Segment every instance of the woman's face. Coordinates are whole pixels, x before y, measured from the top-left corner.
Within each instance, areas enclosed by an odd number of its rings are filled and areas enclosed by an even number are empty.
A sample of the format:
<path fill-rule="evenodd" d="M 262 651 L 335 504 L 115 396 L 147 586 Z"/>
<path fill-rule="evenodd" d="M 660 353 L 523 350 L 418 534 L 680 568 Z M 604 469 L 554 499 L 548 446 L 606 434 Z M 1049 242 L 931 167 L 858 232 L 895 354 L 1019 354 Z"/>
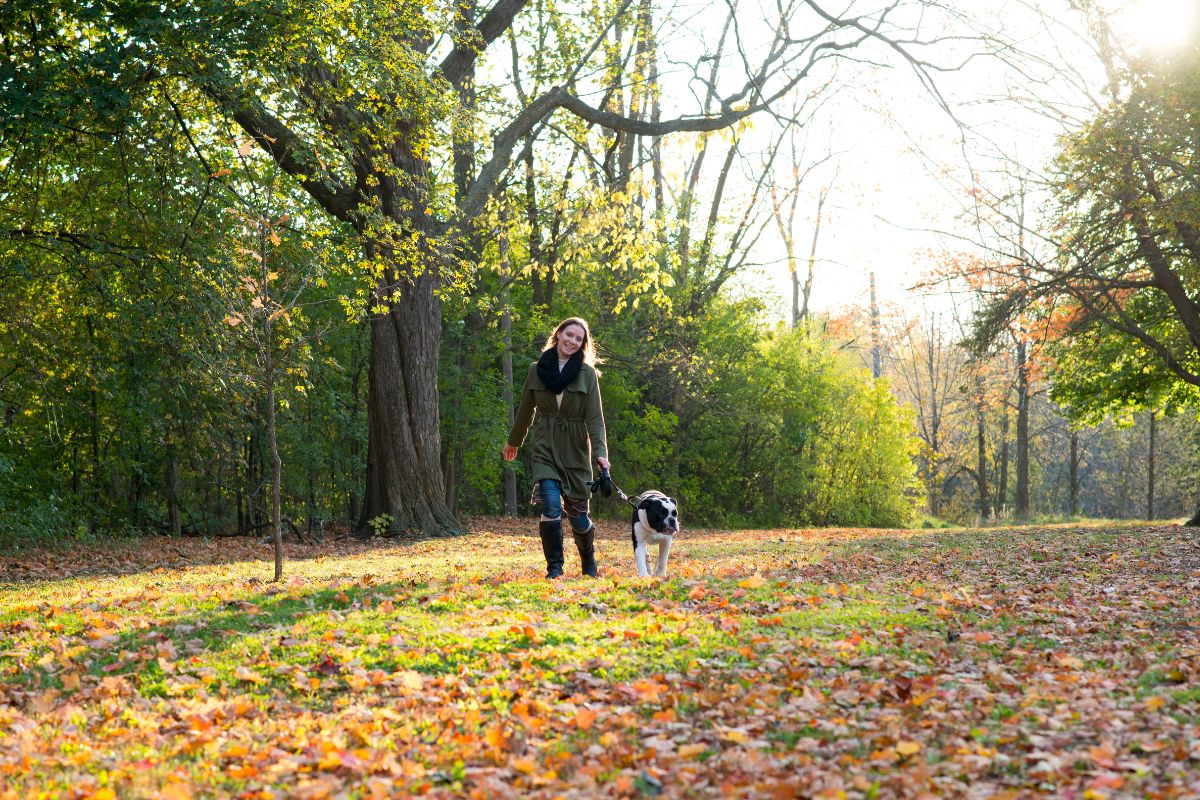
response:
<path fill-rule="evenodd" d="M 565 326 L 558 334 L 557 339 L 557 347 L 560 357 L 568 358 L 576 352 L 583 346 L 585 335 L 583 328 L 576 324 Z"/>

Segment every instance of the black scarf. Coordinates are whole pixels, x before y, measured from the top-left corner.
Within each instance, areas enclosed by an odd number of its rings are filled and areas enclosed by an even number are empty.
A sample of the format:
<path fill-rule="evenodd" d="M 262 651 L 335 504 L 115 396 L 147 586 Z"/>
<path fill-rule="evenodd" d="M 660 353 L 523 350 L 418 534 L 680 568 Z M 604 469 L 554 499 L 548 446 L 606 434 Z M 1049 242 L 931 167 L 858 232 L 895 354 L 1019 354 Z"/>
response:
<path fill-rule="evenodd" d="M 583 361 L 582 347 L 570 356 L 560 372 L 558 352 L 556 347 L 551 347 L 542 353 L 537 363 L 536 372 L 544 385 L 556 395 L 561 394 L 580 372 Z"/>

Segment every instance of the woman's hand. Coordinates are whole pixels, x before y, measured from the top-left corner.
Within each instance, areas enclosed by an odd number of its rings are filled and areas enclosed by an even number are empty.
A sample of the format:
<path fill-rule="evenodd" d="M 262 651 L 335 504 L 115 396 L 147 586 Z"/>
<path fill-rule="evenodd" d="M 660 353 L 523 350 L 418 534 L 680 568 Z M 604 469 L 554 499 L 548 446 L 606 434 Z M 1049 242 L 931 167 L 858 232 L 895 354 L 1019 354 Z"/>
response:
<path fill-rule="evenodd" d="M 502 454 L 505 461 L 510 461 L 514 460 L 518 452 L 518 448 L 510 445 L 506 443 L 503 448 Z"/>
<path fill-rule="evenodd" d="M 608 459 L 603 457 L 597 457 L 596 461 L 602 469 L 610 469 L 610 463 Z"/>

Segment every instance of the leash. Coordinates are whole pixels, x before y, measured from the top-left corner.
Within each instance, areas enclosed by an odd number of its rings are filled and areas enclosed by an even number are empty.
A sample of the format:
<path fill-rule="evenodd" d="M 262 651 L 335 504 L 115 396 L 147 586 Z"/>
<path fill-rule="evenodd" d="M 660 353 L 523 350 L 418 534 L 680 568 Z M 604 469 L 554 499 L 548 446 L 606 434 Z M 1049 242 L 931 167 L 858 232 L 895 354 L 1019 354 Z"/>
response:
<path fill-rule="evenodd" d="M 594 495 L 598 491 L 606 496 L 610 493 L 605 491 L 605 484 L 615 490 L 620 498 L 635 508 L 638 506 L 636 500 L 632 499 L 618 486 L 612 480 L 608 468 L 602 468 L 598 477 L 587 484 Z"/>

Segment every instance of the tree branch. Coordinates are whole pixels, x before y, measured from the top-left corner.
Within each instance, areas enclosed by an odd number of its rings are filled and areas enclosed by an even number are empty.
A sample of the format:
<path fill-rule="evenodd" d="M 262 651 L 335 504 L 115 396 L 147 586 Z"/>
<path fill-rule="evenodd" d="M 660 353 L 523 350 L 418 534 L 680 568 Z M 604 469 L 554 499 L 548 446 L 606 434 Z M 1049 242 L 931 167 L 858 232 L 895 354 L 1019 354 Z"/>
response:
<path fill-rule="evenodd" d="M 497 0 L 496 4 L 491 8 L 478 25 L 474 27 L 472 41 L 464 41 L 457 43 L 454 49 L 441 63 L 438 71 L 455 87 L 473 66 L 480 53 L 492 42 L 510 28 L 516 16 L 527 4 L 529 0 Z"/>
<path fill-rule="evenodd" d="M 358 194 L 354 188 L 317 160 L 316 148 L 306 142 L 282 121 L 271 113 L 258 97 L 230 88 L 235 84 L 230 77 L 210 65 L 206 70 L 193 70 L 192 75 L 201 91 L 213 100 L 289 175 L 296 179 L 300 184 L 326 211 L 344 222 L 353 223 Z M 307 154 L 312 160 L 301 160 L 301 154 Z"/>

